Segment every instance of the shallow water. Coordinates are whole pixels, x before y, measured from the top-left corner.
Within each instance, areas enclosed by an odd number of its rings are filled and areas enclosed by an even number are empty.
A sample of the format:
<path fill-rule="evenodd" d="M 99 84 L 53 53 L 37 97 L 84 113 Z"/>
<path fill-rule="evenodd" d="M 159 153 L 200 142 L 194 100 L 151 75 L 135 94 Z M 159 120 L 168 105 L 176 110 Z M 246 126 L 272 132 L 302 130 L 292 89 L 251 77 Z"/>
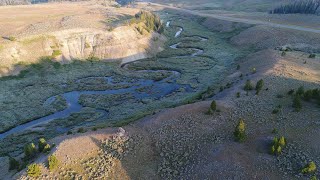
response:
<path fill-rule="evenodd" d="M 175 38 L 176 38 L 180 36 L 183 30 L 184 29 L 180 27 L 179 31 L 177 33 L 176 31 Z"/>
<path fill-rule="evenodd" d="M 169 27 L 170 27 L 171 20 L 170 22 L 169 20 L 166 24 L 167 29 Z"/>
<path fill-rule="evenodd" d="M 76 113 L 81 111 L 83 107 L 79 102 L 80 95 L 102 95 L 121 94 L 130 93 L 137 99 L 152 98 L 159 99 L 164 97 L 180 89 L 180 88 L 184 88 L 186 92 L 191 92 L 192 88 L 188 85 L 181 85 L 176 83 L 176 78 L 180 76 L 180 73 L 175 71 L 166 71 L 172 73 L 172 75 L 160 81 L 151 80 L 145 79 L 138 79 L 135 83 L 126 82 L 114 83 L 111 77 L 91 77 L 85 78 L 104 78 L 108 84 L 113 85 L 125 84 L 132 85 L 131 87 L 120 89 L 115 89 L 99 91 L 73 91 L 61 94 L 67 103 L 67 108 L 62 111 L 56 112 L 52 114 L 32 121 L 15 127 L 4 133 L 0 134 L 0 139 L 7 137 L 9 135 L 16 133 L 21 132 L 29 128 L 31 128 L 43 123 L 47 123 L 53 120 L 58 119 L 65 118 L 69 117 L 72 113 Z M 44 106 L 47 106 L 54 102 L 56 96 L 54 96 L 49 98 L 45 101 Z M 154 71 L 152 70 L 146 70 L 142 71 L 137 71 L 137 73 L 147 73 L 160 72 L 165 70 Z M 140 92 L 136 90 L 145 87 L 151 88 L 149 92 Z"/>

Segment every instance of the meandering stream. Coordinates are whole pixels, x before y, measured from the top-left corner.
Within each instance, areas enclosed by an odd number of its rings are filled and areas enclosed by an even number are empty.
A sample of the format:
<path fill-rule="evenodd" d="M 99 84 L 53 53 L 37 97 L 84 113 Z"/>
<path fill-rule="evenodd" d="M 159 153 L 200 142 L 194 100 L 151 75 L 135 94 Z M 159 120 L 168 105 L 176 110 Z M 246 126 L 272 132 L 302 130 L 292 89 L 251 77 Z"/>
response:
<path fill-rule="evenodd" d="M 141 71 L 134 71 L 137 73 L 152 73 L 156 72 L 171 73 L 170 76 L 159 81 L 144 79 L 137 79 L 137 82 L 132 83 L 130 82 L 123 82 L 115 83 L 112 76 L 110 77 L 86 77 L 89 78 L 101 78 L 105 80 L 108 85 L 114 85 L 125 84 L 130 86 L 128 88 L 118 89 L 114 89 L 99 91 L 75 91 L 67 92 L 60 95 L 65 99 L 67 103 L 67 108 L 61 111 L 52 114 L 29 122 L 18 126 L 0 134 L 0 140 L 10 135 L 21 132 L 34 127 L 38 125 L 52 121 L 58 119 L 65 118 L 69 117 L 72 113 L 76 113 L 81 111 L 84 107 L 79 103 L 79 99 L 81 95 L 101 95 L 120 94 L 129 93 L 133 95 L 136 99 L 151 98 L 159 99 L 172 93 L 180 89 L 180 88 L 184 88 L 186 92 L 191 92 L 194 90 L 188 85 L 182 85 L 177 83 L 176 80 L 180 75 L 180 73 L 176 71 L 160 70 L 145 70 Z M 196 51 L 192 54 L 187 56 L 179 56 L 176 58 L 195 56 L 197 56 L 203 53 L 203 50 L 195 48 L 187 48 Z M 54 96 L 49 98 L 45 101 L 44 106 L 49 105 L 55 101 L 56 96 Z M 157 92 L 155 93 L 149 93 L 137 91 L 137 90 L 146 87 L 151 88 L 150 92 Z M 175 38 L 179 37 L 183 31 L 183 27 L 180 27 L 179 31 L 175 33 Z M 178 49 L 181 42 L 170 46 L 170 48 L 174 49 Z M 105 117 L 108 116 L 108 112 L 101 110 L 96 110 L 104 114 L 101 116 Z M 207 39 L 200 37 L 200 41 L 206 41 Z M 170 28 L 170 21 L 165 25 Z M 77 83 L 84 79 L 78 79 L 76 82 Z"/>

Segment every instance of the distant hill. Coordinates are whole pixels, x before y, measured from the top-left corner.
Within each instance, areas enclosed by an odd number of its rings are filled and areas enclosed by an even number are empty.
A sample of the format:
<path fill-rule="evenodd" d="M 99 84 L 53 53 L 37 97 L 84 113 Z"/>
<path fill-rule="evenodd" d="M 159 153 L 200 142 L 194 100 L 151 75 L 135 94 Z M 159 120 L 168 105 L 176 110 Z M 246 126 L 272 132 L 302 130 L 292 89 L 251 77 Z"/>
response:
<path fill-rule="evenodd" d="M 44 3 L 51 2 L 55 2 L 72 1 L 74 2 L 79 1 L 87 1 L 85 0 L 0 0 L 0 6 L 13 5 L 18 5 L 33 4 Z"/>

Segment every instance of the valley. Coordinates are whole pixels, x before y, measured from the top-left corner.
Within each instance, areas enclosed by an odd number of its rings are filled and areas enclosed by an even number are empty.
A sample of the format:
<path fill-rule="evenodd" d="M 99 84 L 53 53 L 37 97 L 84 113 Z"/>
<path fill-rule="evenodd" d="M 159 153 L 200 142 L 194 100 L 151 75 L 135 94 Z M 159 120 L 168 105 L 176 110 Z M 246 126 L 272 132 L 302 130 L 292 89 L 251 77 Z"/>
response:
<path fill-rule="evenodd" d="M 320 80 L 320 45 L 319 27 L 305 25 L 311 22 L 283 23 L 283 19 L 271 22 L 261 16 L 254 19 L 251 12 L 242 14 L 235 10 L 226 8 L 224 12 L 185 5 L 160 4 L 139 2 L 126 7 L 119 7 L 114 4 L 101 4 L 88 1 L 18 6 L 17 9 L 33 10 L 36 15 L 46 7 L 53 14 L 47 18 L 52 28 L 40 16 L 18 24 L 19 15 L 14 21 L 5 23 L 13 30 L 0 30 L 4 38 L 0 42 L 1 65 L 0 92 L 0 162 L 1 179 L 30 179 L 28 164 L 38 164 L 41 171 L 40 179 L 309 179 L 319 175 L 317 170 L 310 174 L 301 173 L 301 169 L 311 162 L 320 165 L 318 142 L 319 120 L 320 114 L 317 96 Z M 33 158 L 26 158 L 26 147 L 32 143 L 36 143 L 42 138 L 46 139 L 51 148 L 47 153 L 37 152 Z M 246 137 L 244 142 L 235 142 L 233 131 L 241 118 L 245 121 Z M 277 137 L 285 137 L 286 142 L 278 155 L 269 154 L 272 144 Z M 60 165 L 54 170 L 50 170 L 47 158 L 52 155 L 58 159 Z M 20 170 L 8 171 L 10 157 L 18 159 Z M 0 12 L 0 23 L 9 19 L 5 14 L 13 6 Z M 64 5 L 60 12 L 54 15 L 59 5 Z M 295 98 L 299 98 L 299 110 L 295 102 Z M 234 15 L 223 14 L 232 10 Z M 215 110 L 211 109 L 213 101 L 216 105 Z M 15 40 L 7 39 L 14 34 Z M 145 12 L 153 12 L 156 16 Z"/>

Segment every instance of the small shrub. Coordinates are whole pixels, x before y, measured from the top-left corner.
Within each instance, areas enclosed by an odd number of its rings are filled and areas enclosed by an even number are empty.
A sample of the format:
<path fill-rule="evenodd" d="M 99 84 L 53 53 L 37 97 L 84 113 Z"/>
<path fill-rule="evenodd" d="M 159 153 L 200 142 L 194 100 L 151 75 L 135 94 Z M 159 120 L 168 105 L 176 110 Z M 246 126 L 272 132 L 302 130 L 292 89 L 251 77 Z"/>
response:
<path fill-rule="evenodd" d="M 278 132 L 278 131 L 275 127 L 272 131 L 273 134 L 277 134 Z"/>
<path fill-rule="evenodd" d="M 252 68 L 251 70 L 252 74 L 255 74 L 257 72 L 256 68 Z"/>
<path fill-rule="evenodd" d="M 240 65 L 237 65 L 237 70 L 240 70 Z"/>
<path fill-rule="evenodd" d="M 294 89 L 290 89 L 292 90 L 288 91 L 288 95 L 290 95 L 294 94 L 295 90 Z"/>
<path fill-rule="evenodd" d="M 11 157 L 9 157 L 9 170 L 12 170 L 19 169 L 20 164 L 19 163 L 17 160 Z"/>
<path fill-rule="evenodd" d="M 97 131 L 98 128 L 97 127 L 93 127 L 92 130 L 93 131 Z M 154 114 L 155 114 L 155 113 L 154 112 Z"/>
<path fill-rule="evenodd" d="M 71 135 L 72 133 L 72 131 L 68 131 L 67 134 L 67 135 Z"/>
<path fill-rule="evenodd" d="M 220 86 L 219 92 L 221 92 L 225 89 L 224 88 L 223 86 Z"/>
<path fill-rule="evenodd" d="M 225 87 L 227 88 L 231 88 L 232 87 L 232 83 L 227 83 Z"/>
<path fill-rule="evenodd" d="M 111 25 L 108 29 L 109 32 L 112 32 L 115 28 L 112 26 Z"/>
<path fill-rule="evenodd" d="M 85 48 L 90 48 L 91 47 L 89 43 L 87 41 L 85 44 Z"/>
<path fill-rule="evenodd" d="M 279 98 L 283 98 L 284 96 L 280 94 L 276 94 L 278 95 L 275 97 Z"/>
<path fill-rule="evenodd" d="M 27 172 L 28 176 L 35 178 L 38 178 L 41 174 L 41 172 L 40 165 L 36 164 L 32 164 L 28 166 Z"/>
<path fill-rule="evenodd" d="M 62 65 L 58 62 L 53 62 L 52 65 L 55 69 L 59 69 Z"/>
<path fill-rule="evenodd" d="M 276 114 L 279 113 L 280 110 L 276 108 L 276 110 L 275 108 L 272 112 L 272 114 Z"/>
<path fill-rule="evenodd" d="M 138 32 L 142 35 L 144 35 L 144 29 L 140 26 L 139 26 L 136 28 Z"/>
<path fill-rule="evenodd" d="M 12 36 L 10 36 L 7 38 L 11 41 L 16 41 L 17 40 L 16 37 Z"/>
<path fill-rule="evenodd" d="M 93 55 L 91 55 L 86 59 L 91 62 L 99 61 L 100 59 L 97 57 Z"/>
<path fill-rule="evenodd" d="M 84 128 L 80 127 L 82 128 L 79 128 L 77 132 L 80 133 L 85 133 L 86 132 Z"/>
<path fill-rule="evenodd" d="M 51 57 L 54 58 L 55 58 L 61 55 L 62 54 L 61 50 L 53 50 Z"/>
<path fill-rule="evenodd" d="M 244 142 L 246 138 L 245 126 L 246 126 L 243 119 L 240 119 L 239 122 L 236 127 L 234 133 L 235 140 L 239 142 Z"/>
<path fill-rule="evenodd" d="M 282 51 L 281 56 L 285 56 L 286 54 L 286 52 L 284 51 Z"/>
<path fill-rule="evenodd" d="M 307 57 L 310 58 L 315 58 L 316 56 L 316 54 L 311 54 Z"/>
<path fill-rule="evenodd" d="M 240 98 L 240 92 L 237 92 L 236 95 L 237 98 Z"/>
<path fill-rule="evenodd" d="M 248 91 L 253 90 L 253 86 L 250 80 L 247 80 L 245 86 L 244 85 L 244 90 Z"/>
<path fill-rule="evenodd" d="M 48 157 L 48 162 L 49 170 L 52 171 L 58 167 L 59 162 L 55 155 L 52 155 Z"/>
<path fill-rule="evenodd" d="M 311 162 L 305 166 L 301 171 L 303 174 L 310 174 L 315 172 L 317 168 L 315 163 L 313 162 Z"/>

